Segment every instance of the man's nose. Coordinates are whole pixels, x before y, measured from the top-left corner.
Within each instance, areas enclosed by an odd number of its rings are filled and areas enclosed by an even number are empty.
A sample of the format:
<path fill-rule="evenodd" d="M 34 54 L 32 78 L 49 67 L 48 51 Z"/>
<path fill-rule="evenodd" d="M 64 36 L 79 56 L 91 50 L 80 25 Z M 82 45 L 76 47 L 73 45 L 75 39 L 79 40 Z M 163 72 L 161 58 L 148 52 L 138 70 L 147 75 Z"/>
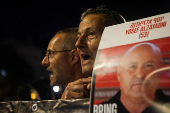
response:
<path fill-rule="evenodd" d="M 79 37 L 75 45 L 77 48 L 81 49 L 82 48 L 86 48 L 87 46 L 87 41 L 85 36 L 83 35 Z"/>
<path fill-rule="evenodd" d="M 47 56 L 45 56 L 41 63 L 43 66 L 49 66 L 50 64 L 49 60 L 48 60 Z"/>
<path fill-rule="evenodd" d="M 136 76 L 138 77 L 136 78 L 145 78 L 147 75 L 146 70 L 142 67 L 140 68 L 138 68 Z"/>

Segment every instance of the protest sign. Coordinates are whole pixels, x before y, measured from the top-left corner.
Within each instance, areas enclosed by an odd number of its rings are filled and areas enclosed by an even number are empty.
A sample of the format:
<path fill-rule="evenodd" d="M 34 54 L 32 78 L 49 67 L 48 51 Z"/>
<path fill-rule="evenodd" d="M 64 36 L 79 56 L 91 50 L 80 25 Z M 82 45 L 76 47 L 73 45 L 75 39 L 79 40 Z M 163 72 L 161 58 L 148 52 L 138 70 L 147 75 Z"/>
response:
<path fill-rule="evenodd" d="M 122 24 L 106 27 L 103 33 L 98 50 L 94 67 L 93 71 L 93 75 L 91 93 L 90 112 L 97 113 L 119 113 L 123 111 L 132 112 L 131 108 L 123 103 L 121 99 L 123 97 L 129 97 L 125 103 L 130 103 L 131 98 L 139 98 L 143 101 L 147 103 L 145 107 L 139 112 L 148 112 L 148 108 L 150 111 L 165 112 L 170 111 L 166 105 L 170 103 L 169 99 L 170 93 L 170 13 L 155 16 L 134 21 Z M 163 111 L 158 111 L 164 107 Z M 161 96 L 156 94 L 162 94 Z M 117 99 L 114 98 L 115 95 Z"/>

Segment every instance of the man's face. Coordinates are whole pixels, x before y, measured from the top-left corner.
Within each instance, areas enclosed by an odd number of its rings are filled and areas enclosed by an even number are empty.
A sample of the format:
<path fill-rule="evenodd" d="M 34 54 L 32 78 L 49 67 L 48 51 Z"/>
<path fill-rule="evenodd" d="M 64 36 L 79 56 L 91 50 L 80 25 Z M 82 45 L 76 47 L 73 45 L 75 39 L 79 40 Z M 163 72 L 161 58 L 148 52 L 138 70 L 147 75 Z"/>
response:
<path fill-rule="evenodd" d="M 120 82 L 121 96 L 124 96 L 130 98 L 130 97 L 137 98 L 143 98 L 142 86 L 143 84 L 146 91 L 147 89 L 147 94 L 144 94 L 148 96 L 152 96 L 154 95 L 159 83 L 159 76 L 157 75 L 152 76 L 150 79 L 148 79 L 146 84 L 143 83 L 143 82 L 148 74 L 155 70 L 159 68 L 160 66 L 161 55 L 156 54 L 151 48 L 150 46 L 146 45 L 142 45 L 137 47 L 125 55 L 123 57 L 119 68 L 118 69 L 118 81 Z"/>
<path fill-rule="evenodd" d="M 88 15 L 83 19 L 79 25 L 78 38 L 78 40 L 76 44 L 77 49 L 80 57 L 82 69 L 82 73 L 87 76 L 91 76 L 94 64 L 97 51 L 98 47 L 102 34 L 103 30 L 104 30 L 103 26 L 103 22 L 104 18 L 103 15 L 99 15 L 93 14 L 95 15 Z"/>
<path fill-rule="evenodd" d="M 47 57 L 44 57 L 43 61 L 42 59 L 42 64 L 43 66 L 47 66 L 47 72 L 48 70 L 52 74 L 50 78 L 51 82 L 50 83 L 51 86 L 60 85 L 65 85 L 63 86 L 67 85 L 70 79 L 70 77 L 68 73 L 68 72 L 72 73 L 71 72 L 69 69 L 71 68 L 71 64 L 69 60 L 69 53 L 70 51 L 66 52 L 56 52 L 50 55 L 49 59 L 49 61 Z M 66 34 L 62 33 L 55 35 L 51 40 L 48 46 L 47 51 L 63 51 L 63 49 L 62 49 L 58 46 L 62 43 L 63 37 L 65 37 Z"/>

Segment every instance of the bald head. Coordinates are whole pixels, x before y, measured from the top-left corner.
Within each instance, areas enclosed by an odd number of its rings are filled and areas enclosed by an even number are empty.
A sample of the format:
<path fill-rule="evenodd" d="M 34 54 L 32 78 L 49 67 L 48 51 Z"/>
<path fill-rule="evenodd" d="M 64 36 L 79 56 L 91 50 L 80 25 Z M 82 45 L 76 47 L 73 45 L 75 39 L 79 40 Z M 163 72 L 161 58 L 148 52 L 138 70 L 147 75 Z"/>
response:
<path fill-rule="evenodd" d="M 133 46 L 127 50 L 123 56 L 123 57 L 120 64 L 123 65 L 123 63 L 127 62 L 131 59 L 133 58 L 140 57 L 141 59 L 145 59 L 143 58 L 147 57 L 153 60 L 149 60 L 152 61 L 156 63 L 156 68 L 157 66 L 159 67 L 161 62 L 162 56 L 162 54 L 160 48 L 156 45 L 152 43 L 144 42 L 146 43 L 140 43 Z"/>
<path fill-rule="evenodd" d="M 78 38 L 77 37 L 78 28 L 69 28 L 67 29 L 61 30 L 56 33 L 54 37 L 54 39 L 56 35 L 61 34 L 65 34 L 65 35 L 62 40 L 60 44 L 58 46 L 63 50 L 69 50 L 76 49 L 75 44 Z"/>

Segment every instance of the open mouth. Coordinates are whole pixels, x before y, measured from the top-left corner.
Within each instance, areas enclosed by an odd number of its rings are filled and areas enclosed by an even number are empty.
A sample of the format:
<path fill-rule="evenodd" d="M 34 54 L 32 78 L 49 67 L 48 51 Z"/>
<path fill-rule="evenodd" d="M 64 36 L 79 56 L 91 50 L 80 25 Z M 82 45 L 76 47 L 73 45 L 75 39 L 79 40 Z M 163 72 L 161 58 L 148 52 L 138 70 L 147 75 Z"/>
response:
<path fill-rule="evenodd" d="M 49 71 L 50 80 L 54 79 L 53 78 L 53 72 L 51 71 Z"/>
<path fill-rule="evenodd" d="M 82 56 L 83 60 L 87 60 L 90 59 L 90 56 L 85 54 L 80 55 Z"/>
<path fill-rule="evenodd" d="M 47 69 L 47 70 L 49 73 L 50 78 L 53 74 L 53 72 L 52 71 Z"/>
<path fill-rule="evenodd" d="M 86 54 L 82 54 L 81 56 L 83 60 L 80 62 L 84 65 L 87 64 L 91 62 L 91 57 L 90 56 Z"/>
<path fill-rule="evenodd" d="M 47 70 L 51 75 L 53 72 L 49 70 Z"/>

